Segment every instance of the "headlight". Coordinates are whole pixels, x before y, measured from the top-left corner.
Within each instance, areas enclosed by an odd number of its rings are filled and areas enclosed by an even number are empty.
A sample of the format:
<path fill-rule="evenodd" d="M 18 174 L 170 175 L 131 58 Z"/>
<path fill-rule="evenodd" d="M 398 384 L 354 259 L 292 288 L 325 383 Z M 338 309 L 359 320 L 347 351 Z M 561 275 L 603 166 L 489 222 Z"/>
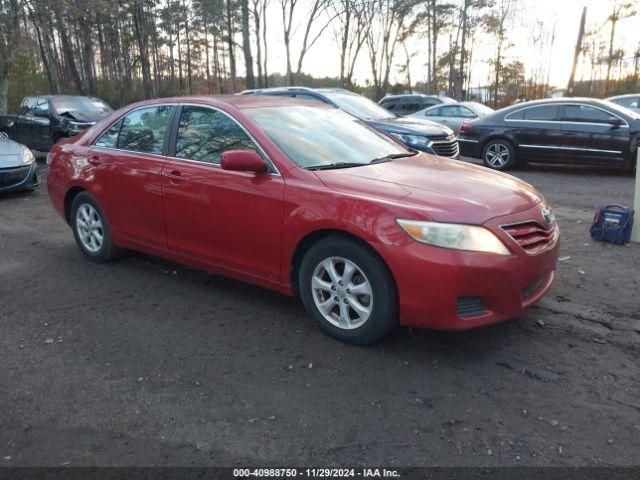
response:
<path fill-rule="evenodd" d="M 33 154 L 30 150 L 25 148 L 23 152 L 22 163 L 26 165 L 34 162 L 35 158 Z"/>
<path fill-rule="evenodd" d="M 427 137 L 415 135 L 410 135 L 394 133 L 391 134 L 403 142 L 409 145 L 423 147 L 427 147 L 430 141 Z"/>
<path fill-rule="evenodd" d="M 424 243 L 446 248 L 461 250 L 490 253 L 502 255 L 509 255 L 510 253 L 504 244 L 491 232 L 484 227 L 478 226 L 407 220 L 398 219 L 397 221 L 401 228 L 417 241 Z"/>

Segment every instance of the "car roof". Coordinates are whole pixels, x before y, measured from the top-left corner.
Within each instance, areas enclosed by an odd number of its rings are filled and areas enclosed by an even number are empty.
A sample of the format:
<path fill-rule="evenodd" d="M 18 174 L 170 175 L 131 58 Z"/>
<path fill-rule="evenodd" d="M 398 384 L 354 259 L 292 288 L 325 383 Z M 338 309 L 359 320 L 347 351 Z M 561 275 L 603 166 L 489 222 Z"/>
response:
<path fill-rule="evenodd" d="M 142 101 L 132 105 L 134 107 L 167 103 L 188 103 L 209 104 L 213 106 L 227 105 L 241 110 L 243 109 L 267 107 L 300 105 L 330 108 L 332 106 L 318 102 L 285 96 L 281 96 L 245 94 L 239 95 L 222 95 L 192 96 L 161 98 Z"/>
<path fill-rule="evenodd" d="M 624 94 L 610 97 L 606 98 L 606 100 L 610 100 L 626 98 L 640 97 L 640 93 L 631 93 L 629 94 Z"/>

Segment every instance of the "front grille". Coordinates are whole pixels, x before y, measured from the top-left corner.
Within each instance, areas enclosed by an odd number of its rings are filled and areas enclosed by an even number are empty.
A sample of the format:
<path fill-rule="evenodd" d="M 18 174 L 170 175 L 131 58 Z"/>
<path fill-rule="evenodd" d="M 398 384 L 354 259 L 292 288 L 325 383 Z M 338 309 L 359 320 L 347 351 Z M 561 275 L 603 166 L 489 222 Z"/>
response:
<path fill-rule="evenodd" d="M 460 317 L 474 317 L 478 316 L 483 315 L 487 312 L 486 307 L 484 301 L 481 297 L 475 297 L 471 296 L 469 297 L 459 297 L 457 301 L 457 312 Z"/>
<path fill-rule="evenodd" d="M 30 166 L 23 166 L 19 167 L 0 169 L 0 186 L 7 186 L 20 183 L 25 180 L 30 170 Z"/>
<path fill-rule="evenodd" d="M 446 141 L 438 142 L 433 142 L 432 147 L 435 153 L 440 156 L 447 157 L 453 157 L 457 156 L 459 152 L 459 148 L 458 143 L 455 139 Z"/>
<path fill-rule="evenodd" d="M 557 233 L 557 228 L 555 224 L 547 228 L 535 221 L 531 221 L 522 223 L 502 226 L 502 229 L 514 239 L 527 253 L 534 254 L 539 253 L 545 250 L 554 243 Z"/>

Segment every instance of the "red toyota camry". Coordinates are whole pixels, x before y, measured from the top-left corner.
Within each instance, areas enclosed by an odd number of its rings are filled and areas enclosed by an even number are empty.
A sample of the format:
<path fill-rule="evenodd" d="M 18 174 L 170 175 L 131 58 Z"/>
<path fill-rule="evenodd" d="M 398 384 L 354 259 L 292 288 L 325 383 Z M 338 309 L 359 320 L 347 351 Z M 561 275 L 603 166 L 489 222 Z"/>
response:
<path fill-rule="evenodd" d="M 163 99 L 143 102 L 119 110 L 84 133 L 55 146 L 49 156 L 48 190 L 53 205 L 71 227 L 80 250 L 91 260 L 102 263 L 116 258 L 124 249 L 138 250 L 300 297 L 309 313 L 323 331 L 341 340 L 358 344 L 371 344 L 399 324 L 447 330 L 459 330 L 490 324 L 520 315 L 542 297 L 552 284 L 558 253 L 558 230 L 551 210 L 533 187 L 511 176 L 413 151 L 344 112 L 315 102 L 267 96 L 224 96 Z"/>

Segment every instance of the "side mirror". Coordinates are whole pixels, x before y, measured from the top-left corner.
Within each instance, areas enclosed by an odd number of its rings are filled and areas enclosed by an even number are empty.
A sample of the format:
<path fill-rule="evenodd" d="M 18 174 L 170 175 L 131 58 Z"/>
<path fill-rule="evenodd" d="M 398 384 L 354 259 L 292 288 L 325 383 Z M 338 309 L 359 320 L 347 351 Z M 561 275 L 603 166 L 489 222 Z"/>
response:
<path fill-rule="evenodd" d="M 267 170 L 267 166 L 261 156 L 256 151 L 250 150 L 230 150 L 223 153 L 221 157 L 221 166 L 224 170 L 237 171 L 252 172 L 258 174 L 263 173 Z"/>
<path fill-rule="evenodd" d="M 610 117 L 608 121 L 609 124 L 615 127 L 619 127 L 619 126 L 623 125 L 623 121 L 620 118 L 616 117 Z"/>

